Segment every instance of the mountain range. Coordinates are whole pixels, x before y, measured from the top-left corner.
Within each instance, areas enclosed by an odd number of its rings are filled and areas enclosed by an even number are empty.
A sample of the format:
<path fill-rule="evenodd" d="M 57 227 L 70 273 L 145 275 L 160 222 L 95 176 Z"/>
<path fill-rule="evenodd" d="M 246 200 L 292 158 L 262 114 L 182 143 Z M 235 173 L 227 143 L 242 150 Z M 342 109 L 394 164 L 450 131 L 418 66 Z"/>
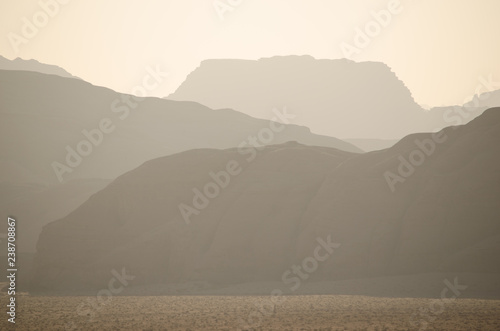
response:
<path fill-rule="evenodd" d="M 230 109 L 214 110 L 194 102 L 180 102 L 154 98 L 138 98 L 93 85 L 81 80 L 28 71 L 0 70 L 0 186 L 1 198 L 0 211 L 3 217 L 17 215 L 24 218 L 20 229 L 26 234 L 20 237 L 20 250 L 33 252 L 42 225 L 66 214 L 78 205 L 100 189 L 109 181 L 151 159 L 197 148 L 227 148 L 241 145 L 282 143 L 291 140 L 310 145 L 334 147 L 354 152 L 362 152 L 358 147 L 335 138 L 312 134 L 308 128 L 291 124 L 282 124 L 254 118 Z M 287 109 L 268 110 L 278 122 L 281 116 L 293 123 L 293 119 L 286 118 Z M 54 194 L 60 198 L 53 203 L 41 204 Z M 6 231 L 6 223 L 1 223 L 0 232 Z M 68 183 L 63 189 L 57 186 Z"/>
<path fill-rule="evenodd" d="M 366 148 L 390 147 L 394 142 L 411 133 L 435 131 L 451 125 L 464 124 L 481 114 L 486 108 L 497 106 L 500 94 L 497 90 L 494 97 L 484 98 L 500 87 L 500 85 L 484 79 L 483 86 L 476 91 L 485 91 L 473 101 L 462 116 L 464 106 L 434 108 L 428 111 L 416 103 L 409 89 L 386 64 L 378 62 L 356 62 L 345 59 L 332 60 L 326 59 L 316 59 L 310 56 L 277 56 L 256 60 L 222 59 L 204 60 L 167 99 L 196 101 L 213 108 L 232 108 L 259 118 L 267 118 L 266 110 L 277 105 L 285 105 L 296 115 L 298 121 L 316 133 L 359 141 Z"/>
<path fill-rule="evenodd" d="M 303 266 L 319 245 L 331 248 L 331 254 L 311 276 L 310 280 L 320 281 L 423 273 L 437 271 L 499 273 L 500 230 L 498 197 L 500 193 L 500 108 L 492 108 L 466 125 L 445 128 L 439 132 L 409 135 L 389 149 L 361 154 L 326 147 L 308 146 L 292 142 L 259 148 L 252 154 L 236 149 L 198 149 L 152 160 L 119 177 L 67 216 L 44 227 L 37 246 L 36 269 L 33 286 L 38 290 L 66 290 L 78 288 L 102 288 L 109 279 L 109 271 L 124 269 L 134 277 L 134 285 L 200 281 L 226 285 L 237 282 L 274 281 L 293 283 L 293 273 L 285 277 L 283 272 L 294 265 Z"/>
<path fill-rule="evenodd" d="M 75 76 L 74 76 L 68 72 L 64 69 L 58 66 L 41 63 L 35 59 L 26 60 L 19 58 L 13 60 L 9 60 L 1 56 L 0 57 L 0 70 L 5 70 L 26 71 L 37 72 L 46 74 L 51 75 L 56 75 L 61 77 L 70 78 L 81 79 Z"/>
<path fill-rule="evenodd" d="M 25 255 L 24 270 L 33 270 L 32 290 L 100 289 L 109 279 L 109 270 L 125 268 L 136 277 L 135 285 L 205 282 L 226 286 L 235 282 L 282 281 L 283 271 L 308 259 L 319 243 L 334 243 L 335 250 L 310 278 L 315 281 L 347 280 L 435 272 L 498 273 L 500 242 L 497 200 L 500 180 L 498 146 L 500 138 L 500 109 L 491 107 L 500 105 L 500 91 L 492 90 L 493 84 L 466 104 L 423 110 L 413 99 L 409 90 L 385 64 L 373 62 L 359 63 L 347 60 L 317 60 L 308 56 L 290 56 L 257 60 L 205 60 L 167 100 L 153 97 L 141 98 L 92 85 L 57 67 L 19 59 L 10 61 L 0 57 L 0 175 L 1 214 L 19 218 L 19 251 Z M 0 224 L 0 233 L 7 233 L 6 224 Z M 34 266 L 30 261 L 36 248 Z M 292 275 L 285 280 L 294 283 Z"/>

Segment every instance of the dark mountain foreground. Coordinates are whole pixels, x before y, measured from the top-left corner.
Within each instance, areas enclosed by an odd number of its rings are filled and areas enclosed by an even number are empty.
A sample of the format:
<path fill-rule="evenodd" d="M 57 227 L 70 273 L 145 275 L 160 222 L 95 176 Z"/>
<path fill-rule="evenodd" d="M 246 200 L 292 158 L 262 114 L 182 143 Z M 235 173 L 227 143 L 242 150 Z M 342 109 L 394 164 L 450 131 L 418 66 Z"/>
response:
<path fill-rule="evenodd" d="M 490 276 L 500 274 L 500 205 L 498 201 L 500 194 L 500 108 L 493 108 L 466 125 L 447 128 L 438 133 L 424 133 L 407 136 L 390 149 L 364 154 L 356 154 L 325 147 L 314 147 L 290 143 L 254 149 L 197 149 L 153 160 L 119 177 L 67 216 L 44 227 L 38 243 L 32 289 L 36 291 L 58 291 L 62 293 L 106 287 L 115 270 L 133 287 L 199 284 L 197 290 L 246 283 L 277 282 L 292 292 L 299 290 L 303 283 L 373 279 L 405 275 L 442 274 L 453 282 L 453 275 L 470 274 L 483 275 L 492 285 L 485 288 L 477 284 L 465 284 L 488 296 L 488 290 L 498 294 L 498 284 Z"/>

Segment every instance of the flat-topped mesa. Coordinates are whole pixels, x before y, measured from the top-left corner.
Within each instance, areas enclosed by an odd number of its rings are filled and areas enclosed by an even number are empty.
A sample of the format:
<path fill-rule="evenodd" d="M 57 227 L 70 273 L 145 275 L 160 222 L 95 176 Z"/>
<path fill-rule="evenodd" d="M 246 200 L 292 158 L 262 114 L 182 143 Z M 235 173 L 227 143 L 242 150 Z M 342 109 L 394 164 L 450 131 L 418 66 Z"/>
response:
<path fill-rule="evenodd" d="M 427 121 L 424 110 L 416 104 L 409 90 L 404 84 L 386 64 L 378 62 L 356 62 L 344 59 L 335 60 L 318 59 L 305 55 L 303 56 L 277 56 L 256 60 L 222 59 L 204 60 L 168 98 L 174 100 L 193 100 L 214 108 L 231 108 L 261 118 L 267 118 L 272 108 L 285 106 L 297 116 L 297 122 L 310 128 L 315 133 L 348 138 L 400 138 L 411 133 L 434 129 Z"/>

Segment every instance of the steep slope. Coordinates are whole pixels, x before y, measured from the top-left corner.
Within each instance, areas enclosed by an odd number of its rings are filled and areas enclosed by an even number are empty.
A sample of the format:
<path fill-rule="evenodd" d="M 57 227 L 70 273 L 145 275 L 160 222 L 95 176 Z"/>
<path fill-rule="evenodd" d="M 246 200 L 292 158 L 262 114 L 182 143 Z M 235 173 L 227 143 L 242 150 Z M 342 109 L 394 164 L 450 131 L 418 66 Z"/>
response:
<path fill-rule="evenodd" d="M 458 125 L 466 124 L 483 113 L 486 109 L 500 106 L 500 90 L 492 90 L 474 96 L 470 101 L 462 105 L 443 107 L 436 107 L 431 109 L 428 113 L 429 117 L 433 118 L 431 122 L 438 123 L 443 123 L 443 126 Z M 484 88 L 492 88 L 497 85 L 492 83 L 490 84 L 485 84 Z"/>
<path fill-rule="evenodd" d="M 234 150 L 194 150 L 151 161 L 119 178 L 97 194 L 66 218 L 49 224 L 43 230 L 38 245 L 40 273 L 39 285 L 45 287 L 60 286 L 94 286 L 106 279 L 110 267 L 119 268 L 125 266 L 134 273 L 141 273 L 141 278 L 149 283 L 182 280 L 188 277 L 214 280 L 268 278 L 280 271 L 290 258 L 302 212 L 330 169 L 337 166 L 351 154 L 321 147 L 310 148 L 291 143 L 263 148 L 249 163 L 246 156 Z M 227 187 L 196 215 L 188 217 L 191 223 L 187 225 L 179 209 L 180 204 L 193 205 L 193 188 L 203 190 L 206 184 L 214 181 L 208 172 L 219 173 L 228 167 L 229 162 L 238 162 L 240 173 L 231 177 Z M 221 274 L 218 263 L 231 265 L 235 260 L 239 273 Z M 74 278 L 88 272 L 89 268 L 96 271 L 84 279 L 82 284 L 73 284 Z M 143 271 L 131 266 L 128 258 L 137 261 Z M 52 241 L 56 233 L 61 235 L 60 239 Z M 51 279 L 48 274 L 62 276 Z M 255 274 L 256 263 L 261 271 Z M 136 188 L 130 190 L 129 184 Z M 61 253 L 53 254 L 57 249 Z"/>
<path fill-rule="evenodd" d="M 465 126 L 448 128 L 436 134 L 417 134 L 406 137 L 390 149 L 364 154 L 354 154 L 323 147 L 309 147 L 294 143 L 263 147 L 253 157 L 235 149 L 222 150 L 200 149 L 153 160 L 118 178 L 69 215 L 44 227 L 37 246 L 36 271 L 33 284 L 34 289 L 102 288 L 109 280 L 111 270 L 125 270 L 134 277 L 134 285 L 202 280 L 222 284 L 263 280 L 280 281 L 284 271 L 314 255 L 320 241 L 329 241 L 340 244 L 312 275 L 309 280 L 329 280 L 438 271 L 482 272 L 499 273 L 500 198 L 500 108 L 492 109 Z"/>
<path fill-rule="evenodd" d="M 0 71 L 0 164 L 2 168 L 0 180 L 17 183 L 32 182 L 47 184 L 58 184 L 60 179 L 103 178 L 112 179 L 150 159 L 195 148 L 231 148 L 246 142 L 250 136 L 259 136 L 257 143 L 265 144 L 278 143 L 293 140 L 306 144 L 333 147 L 354 151 L 359 149 L 338 139 L 311 134 L 307 128 L 293 125 L 277 126 L 280 132 L 270 132 L 270 121 L 258 120 L 229 109 L 215 111 L 194 102 L 177 102 L 154 98 L 138 98 L 117 93 L 108 89 L 94 86 L 83 81 L 24 71 Z M 269 109 L 270 114 L 279 122 L 278 117 Z"/>
<path fill-rule="evenodd" d="M 393 147 L 387 150 L 360 155 L 345 162 L 342 167 L 332 172 L 310 205 L 305 217 L 300 242 L 307 243 L 322 232 L 332 233 L 335 241 L 345 243 L 342 248 L 345 254 L 335 254 L 323 271 L 331 277 L 356 277 L 372 275 L 419 273 L 433 271 L 500 272 L 498 254 L 500 242 L 494 238 L 500 233 L 500 208 L 498 201 L 500 194 L 500 152 L 498 148 L 500 141 L 500 108 L 489 110 L 481 116 L 464 126 L 447 128 L 438 134 L 417 134 L 406 137 Z"/>
<path fill-rule="evenodd" d="M 52 75 L 56 75 L 61 77 L 70 78 L 81 79 L 72 75 L 68 72 L 62 68 L 54 65 L 50 65 L 38 62 L 34 59 L 26 60 L 19 58 L 13 60 L 9 60 L 1 56 L 0 57 L 0 70 L 30 71 L 35 72 Z"/>
<path fill-rule="evenodd" d="M 317 60 L 310 56 L 285 56 L 281 57 L 264 58 L 257 61 L 245 60 L 204 60 L 187 78 L 173 94 L 167 97 L 172 100 L 189 100 L 199 102 L 213 108 L 232 108 L 256 117 L 266 118 L 266 111 L 272 107 L 284 105 L 298 114 L 298 121 L 316 133 L 345 138 L 370 138 L 399 139 L 407 134 L 429 130 L 425 113 L 414 101 L 409 90 L 384 63 L 372 62 L 357 63 L 349 60 Z"/>
<path fill-rule="evenodd" d="M 27 252 L 34 253 L 37 240 L 43 226 L 52 221 L 62 218 L 78 207 L 84 202 L 93 194 L 104 188 L 111 181 L 102 179 L 81 179 L 64 182 L 60 185 L 52 186 L 47 186 L 32 184 L 17 184 L 5 182 L 0 183 L 0 208 L 2 219 L 7 219 L 8 216 L 14 217 L 19 221 L 17 229 L 18 235 L 16 242 L 18 252 Z M 7 233 L 7 221 L 0 224 L 0 233 Z"/>

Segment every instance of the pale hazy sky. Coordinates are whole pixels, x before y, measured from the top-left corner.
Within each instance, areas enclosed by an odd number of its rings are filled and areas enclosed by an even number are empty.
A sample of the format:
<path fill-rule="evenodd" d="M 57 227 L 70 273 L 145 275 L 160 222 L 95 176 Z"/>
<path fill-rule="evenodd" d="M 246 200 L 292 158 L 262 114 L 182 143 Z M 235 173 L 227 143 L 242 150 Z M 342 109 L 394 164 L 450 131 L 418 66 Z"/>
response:
<path fill-rule="evenodd" d="M 36 35 L 26 38 L 27 43 L 19 45 L 19 52 L 15 53 L 8 37 L 10 32 L 22 36 L 23 17 L 33 22 L 33 14 L 44 24 L 39 0 L 13 0 L 0 2 L 0 55 L 9 58 L 37 59 L 41 62 L 58 65 L 89 82 L 129 94 L 134 86 L 139 85 L 146 74 L 146 67 L 159 65 L 171 74 L 165 83 L 149 95 L 164 96 L 172 92 L 202 60 L 212 58 L 232 58 L 255 59 L 277 55 L 308 54 L 318 58 L 336 59 L 344 57 L 339 45 L 343 42 L 353 44 L 356 27 L 364 28 L 372 19 L 370 12 L 388 8 L 389 0 L 219 0 L 223 3 L 235 3 L 233 10 L 226 12 L 222 21 L 214 8 L 214 0 L 145 0 L 137 1 L 115 0 L 73 0 L 66 4 L 37 31 Z M 401 12 L 393 16 L 390 23 L 371 39 L 370 44 L 351 58 L 356 61 L 381 61 L 387 63 L 409 88 L 418 103 L 429 105 L 461 104 L 478 87 L 478 78 L 492 75 L 494 81 L 500 81 L 500 36 L 500 0 L 401 0 Z M 48 3 L 54 0 L 41 0 Z"/>

